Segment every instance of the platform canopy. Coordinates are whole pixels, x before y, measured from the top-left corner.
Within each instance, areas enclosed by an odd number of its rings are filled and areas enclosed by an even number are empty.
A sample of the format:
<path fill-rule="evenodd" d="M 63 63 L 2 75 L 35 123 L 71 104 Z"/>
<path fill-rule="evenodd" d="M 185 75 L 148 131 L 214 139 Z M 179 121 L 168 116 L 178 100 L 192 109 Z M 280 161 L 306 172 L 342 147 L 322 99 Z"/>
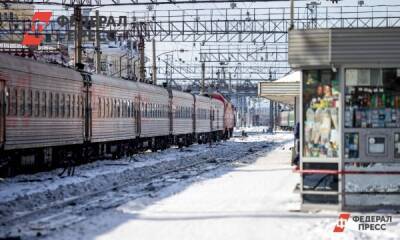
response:
<path fill-rule="evenodd" d="M 291 105 L 295 105 L 295 97 L 299 96 L 300 94 L 301 71 L 297 71 L 290 73 L 276 81 L 260 82 L 258 85 L 258 97 L 262 97 L 285 104 Z"/>

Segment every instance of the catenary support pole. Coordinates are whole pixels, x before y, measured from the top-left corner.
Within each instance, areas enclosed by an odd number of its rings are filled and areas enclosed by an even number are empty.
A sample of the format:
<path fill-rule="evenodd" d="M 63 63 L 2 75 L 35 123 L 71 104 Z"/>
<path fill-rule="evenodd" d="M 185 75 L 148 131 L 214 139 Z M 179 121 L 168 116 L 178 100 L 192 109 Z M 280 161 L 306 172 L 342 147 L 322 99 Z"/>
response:
<path fill-rule="evenodd" d="M 101 53 L 100 36 L 100 21 L 99 10 L 96 10 L 96 46 L 95 50 L 96 54 L 96 73 L 100 74 L 101 72 Z"/>
<path fill-rule="evenodd" d="M 75 60 L 75 66 L 82 63 L 82 15 L 81 8 L 80 6 L 76 6 L 75 8 L 74 6 L 74 13 L 75 29 L 74 34 L 75 32 L 75 56 L 74 54 Z"/>
<path fill-rule="evenodd" d="M 156 43 L 154 38 L 152 41 L 152 56 L 153 60 L 152 67 L 152 76 L 153 84 L 156 85 L 157 85 L 157 74 L 156 57 Z"/>

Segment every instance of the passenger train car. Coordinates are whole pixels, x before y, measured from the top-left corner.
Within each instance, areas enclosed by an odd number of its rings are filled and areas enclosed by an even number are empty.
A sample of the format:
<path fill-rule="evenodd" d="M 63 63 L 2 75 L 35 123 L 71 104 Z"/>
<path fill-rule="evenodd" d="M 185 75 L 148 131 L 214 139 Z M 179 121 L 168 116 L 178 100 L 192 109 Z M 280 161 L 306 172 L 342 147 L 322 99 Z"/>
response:
<path fill-rule="evenodd" d="M 279 112 L 278 123 L 278 125 L 282 130 L 287 131 L 291 131 L 294 129 L 295 121 L 294 111 L 292 110 L 287 110 Z"/>
<path fill-rule="evenodd" d="M 220 93 L 209 96 L 200 96 L 148 84 L 86 73 L 55 65 L 41 63 L 15 56 L 0 54 L 0 175 L 14 175 L 17 169 L 40 167 L 40 169 L 62 166 L 65 161 L 80 163 L 104 156 L 118 157 L 132 154 L 138 151 L 149 149 L 153 150 L 164 149 L 172 145 L 186 146 L 195 142 L 202 143 L 224 139 L 231 137 L 234 125 L 234 107 Z"/>

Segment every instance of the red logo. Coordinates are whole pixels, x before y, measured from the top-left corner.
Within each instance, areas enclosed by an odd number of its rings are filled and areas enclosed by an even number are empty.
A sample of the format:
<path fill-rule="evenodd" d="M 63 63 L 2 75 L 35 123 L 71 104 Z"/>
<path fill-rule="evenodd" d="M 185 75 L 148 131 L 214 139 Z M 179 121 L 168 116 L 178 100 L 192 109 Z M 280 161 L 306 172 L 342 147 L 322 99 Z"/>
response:
<path fill-rule="evenodd" d="M 25 33 L 23 39 L 22 44 L 28 46 L 38 46 L 44 40 L 44 36 L 43 35 L 39 36 L 36 36 L 43 31 L 45 27 L 49 24 L 52 14 L 52 12 L 36 12 L 33 17 L 32 19 L 32 23 L 31 32 L 29 33 Z"/>
<path fill-rule="evenodd" d="M 336 233 L 343 232 L 345 228 L 345 224 L 346 224 L 350 216 L 350 214 L 348 213 L 342 213 L 339 215 L 339 219 L 338 222 L 335 227 L 333 231 L 334 232 L 338 232 Z"/>

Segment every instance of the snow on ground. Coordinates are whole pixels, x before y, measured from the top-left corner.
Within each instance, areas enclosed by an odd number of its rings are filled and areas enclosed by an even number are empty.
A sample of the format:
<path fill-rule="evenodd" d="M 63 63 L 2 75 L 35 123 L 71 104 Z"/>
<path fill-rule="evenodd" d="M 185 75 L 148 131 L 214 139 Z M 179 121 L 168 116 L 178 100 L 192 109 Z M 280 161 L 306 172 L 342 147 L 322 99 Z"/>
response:
<path fill-rule="evenodd" d="M 47 237 L 49 239 L 94 239 L 98 240 L 117 239 L 133 239 L 148 240 L 161 239 L 166 240 L 189 239 L 199 240 L 208 239 L 252 240 L 281 239 L 400 239 L 400 221 L 398 215 L 392 215 L 394 222 L 388 225 L 386 231 L 358 231 L 355 223 L 349 222 L 343 233 L 333 233 L 333 229 L 337 222 L 339 213 L 334 211 L 325 211 L 313 213 L 303 213 L 298 211 L 300 206 L 300 196 L 292 190 L 299 181 L 299 176 L 292 173 L 290 162 L 290 147 L 293 143 L 287 142 L 271 151 L 267 150 L 259 152 L 257 161 L 241 161 L 235 165 L 222 167 L 195 178 L 177 182 L 149 197 L 144 197 L 130 201 L 116 208 L 105 211 L 78 224 L 70 226 Z M 264 139 L 274 135 L 257 135 L 253 138 Z"/>
<path fill-rule="evenodd" d="M 245 138 L 235 138 L 225 142 L 215 145 L 211 148 L 207 145 L 195 145 L 181 150 L 174 148 L 161 152 L 153 153 L 149 152 L 142 154 L 138 154 L 131 158 L 122 159 L 117 161 L 113 160 L 107 160 L 99 161 L 77 167 L 75 176 L 71 177 L 59 177 L 60 169 L 49 172 L 45 172 L 32 175 L 23 175 L 8 179 L 0 182 L 0 219 L 6 217 L 17 216 L 31 210 L 51 202 L 60 201 L 91 192 L 94 192 L 117 184 L 135 179 L 139 179 L 144 176 L 170 168 L 175 168 L 183 163 L 197 160 L 222 158 L 228 161 L 245 155 L 250 148 L 267 146 L 269 142 L 277 140 L 286 140 L 292 137 L 286 134 L 277 134 L 260 136 L 256 135 Z"/>

